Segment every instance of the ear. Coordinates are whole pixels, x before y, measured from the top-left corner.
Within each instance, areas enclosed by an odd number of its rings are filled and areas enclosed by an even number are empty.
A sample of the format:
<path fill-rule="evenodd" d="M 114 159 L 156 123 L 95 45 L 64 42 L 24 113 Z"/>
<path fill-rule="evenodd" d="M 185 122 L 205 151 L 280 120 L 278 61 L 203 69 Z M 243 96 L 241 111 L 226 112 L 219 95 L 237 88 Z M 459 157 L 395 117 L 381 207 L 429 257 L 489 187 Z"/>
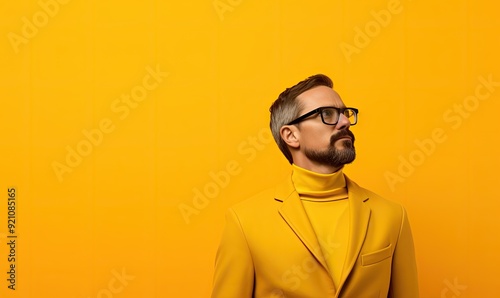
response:
<path fill-rule="evenodd" d="M 293 148 L 297 148 L 301 145 L 300 144 L 299 138 L 300 134 L 296 126 L 292 125 L 286 125 L 280 128 L 280 135 L 287 145 Z"/>

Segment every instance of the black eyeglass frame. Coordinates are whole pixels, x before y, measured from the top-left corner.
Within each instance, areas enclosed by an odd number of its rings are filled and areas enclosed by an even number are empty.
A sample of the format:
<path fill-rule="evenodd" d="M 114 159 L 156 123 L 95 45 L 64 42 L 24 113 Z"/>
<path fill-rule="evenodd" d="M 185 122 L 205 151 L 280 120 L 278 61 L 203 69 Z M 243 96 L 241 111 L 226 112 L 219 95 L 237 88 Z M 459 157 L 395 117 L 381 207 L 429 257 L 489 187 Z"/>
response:
<path fill-rule="evenodd" d="M 353 125 L 357 124 L 357 116 L 359 112 L 359 110 L 355 108 L 349 107 L 339 108 L 331 106 L 323 106 L 325 107 L 320 107 L 313 110 L 295 119 L 287 124 L 288 125 L 293 125 L 301 122 L 305 120 L 312 115 L 319 113 L 321 116 L 322 122 L 327 125 L 337 125 L 337 124 L 340 119 L 340 115 L 344 113 L 345 110 L 352 110 L 354 113 L 354 115 L 355 121 L 349 125 Z M 322 111 L 327 108 L 334 109 L 338 112 L 338 118 L 336 122 L 334 123 L 328 123 L 324 120 L 322 112 Z"/>

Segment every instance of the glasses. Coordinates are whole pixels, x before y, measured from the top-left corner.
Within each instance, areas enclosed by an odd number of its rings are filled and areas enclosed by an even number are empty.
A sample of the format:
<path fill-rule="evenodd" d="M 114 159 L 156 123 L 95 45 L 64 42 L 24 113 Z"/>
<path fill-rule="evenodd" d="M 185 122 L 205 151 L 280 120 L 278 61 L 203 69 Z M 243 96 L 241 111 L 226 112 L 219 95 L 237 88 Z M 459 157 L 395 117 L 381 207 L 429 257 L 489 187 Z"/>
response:
<path fill-rule="evenodd" d="M 321 115 L 322 122 L 327 125 L 335 125 L 338 123 L 341 113 L 349 120 L 350 125 L 355 125 L 357 122 L 358 109 L 354 108 L 347 107 L 343 108 L 329 107 L 320 107 L 313 110 L 303 115 L 288 123 L 287 125 L 291 125 L 296 124 L 302 121 L 306 120 L 306 118 L 317 113 Z"/>

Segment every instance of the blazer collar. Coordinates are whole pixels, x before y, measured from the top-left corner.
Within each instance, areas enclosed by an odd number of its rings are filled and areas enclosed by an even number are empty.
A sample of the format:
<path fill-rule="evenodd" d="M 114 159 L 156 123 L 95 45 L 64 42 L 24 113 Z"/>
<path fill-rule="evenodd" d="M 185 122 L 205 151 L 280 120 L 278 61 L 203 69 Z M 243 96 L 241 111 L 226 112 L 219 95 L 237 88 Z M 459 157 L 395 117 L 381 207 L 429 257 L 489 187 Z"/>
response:
<path fill-rule="evenodd" d="M 291 177 L 290 175 L 284 182 L 276 186 L 274 199 L 283 203 L 278 210 L 281 216 L 311 253 L 324 268 L 328 273 L 326 261 L 323 255 L 315 233 L 311 225 L 308 217 L 303 207 L 299 196 L 294 187 Z M 349 212 L 350 222 L 347 253 L 342 275 L 338 288 L 337 293 L 339 293 L 346 280 L 353 268 L 362 246 L 367 230 L 371 211 L 366 202 L 369 198 L 364 190 L 346 176 L 344 175 L 346 179 L 346 185 L 348 190 Z"/>
<path fill-rule="evenodd" d="M 338 296 L 349 275 L 353 269 L 365 239 L 371 214 L 371 210 L 368 204 L 365 203 L 370 199 L 364 189 L 360 187 L 346 176 L 346 183 L 348 191 L 349 209 L 350 220 L 349 221 L 349 231 L 347 253 L 337 293 Z"/>
<path fill-rule="evenodd" d="M 300 200 L 300 198 L 292 182 L 291 176 L 290 175 L 284 183 L 277 185 L 275 192 L 275 200 L 279 201 L 283 203 L 280 207 L 278 211 L 282 217 L 297 236 L 310 252 L 328 273 L 326 262 L 322 253 L 318 240 L 307 215 Z"/>

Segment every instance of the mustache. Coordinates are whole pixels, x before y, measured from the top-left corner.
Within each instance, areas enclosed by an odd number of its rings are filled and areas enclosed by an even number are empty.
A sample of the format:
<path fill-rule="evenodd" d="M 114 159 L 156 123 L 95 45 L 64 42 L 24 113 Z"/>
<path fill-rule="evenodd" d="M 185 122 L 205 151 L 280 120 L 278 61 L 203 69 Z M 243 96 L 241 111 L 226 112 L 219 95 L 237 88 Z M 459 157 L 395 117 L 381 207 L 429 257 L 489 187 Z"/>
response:
<path fill-rule="evenodd" d="M 354 143 L 355 139 L 354 134 L 349 130 L 342 130 L 338 132 L 338 133 L 331 136 L 330 143 L 331 144 L 333 145 L 336 141 L 342 138 L 347 136 L 351 138 L 353 143 Z"/>

